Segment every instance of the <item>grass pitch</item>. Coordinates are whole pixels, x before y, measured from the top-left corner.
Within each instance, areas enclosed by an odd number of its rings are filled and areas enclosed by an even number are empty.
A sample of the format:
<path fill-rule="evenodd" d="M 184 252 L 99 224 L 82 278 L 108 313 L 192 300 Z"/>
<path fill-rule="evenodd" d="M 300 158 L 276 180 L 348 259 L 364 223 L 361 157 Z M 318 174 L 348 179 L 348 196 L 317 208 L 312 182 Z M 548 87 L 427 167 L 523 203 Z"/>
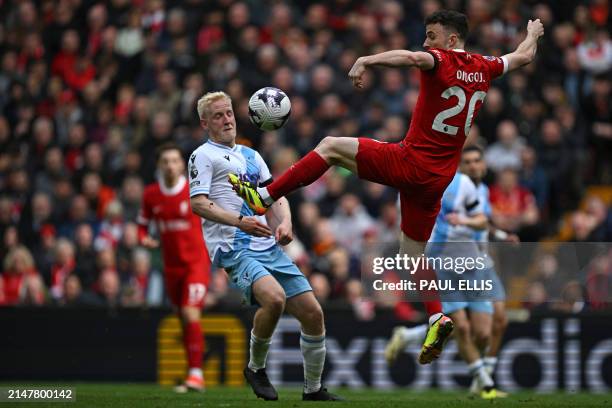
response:
<path fill-rule="evenodd" d="M 56 383 L 47 387 L 71 387 L 76 389 L 76 402 L 69 403 L 47 402 L 25 402 L 17 404 L 6 404 L 6 406 L 37 407 L 45 406 L 74 408 L 79 407 L 107 407 L 111 408 L 134 407 L 221 407 L 225 408 L 256 407 L 313 407 L 332 406 L 359 408 L 372 407 L 376 408 L 401 407 L 417 408 L 421 407 L 434 408 L 489 407 L 520 407 L 524 408 L 549 407 L 599 407 L 612 406 L 612 394 L 563 393 L 549 394 L 538 394 L 525 392 L 514 394 L 508 398 L 487 401 L 468 397 L 466 392 L 442 392 L 436 391 L 416 392 L 408 390 L 381 391 L 338 389 L 329 390 L 347 398 L 346 402 L 325 403 L 321 402 L 301 402 L 301 389 L 279 389 L 279 402 L 267 402 L 257 399 L 249 388 L 212 388 L 203 393 L 175 394 L 171 388 L 165 388 L 152 384 L 133 383 L 135 384 Z M 28 388 L 23 383 L 16 386 L 20 388 Z M 45 388 L 40 383 L 32 387 Z M 4 382 L 3 387 L 10 386 Z M 1 408 L 6 403 L 0 403 Z"/>

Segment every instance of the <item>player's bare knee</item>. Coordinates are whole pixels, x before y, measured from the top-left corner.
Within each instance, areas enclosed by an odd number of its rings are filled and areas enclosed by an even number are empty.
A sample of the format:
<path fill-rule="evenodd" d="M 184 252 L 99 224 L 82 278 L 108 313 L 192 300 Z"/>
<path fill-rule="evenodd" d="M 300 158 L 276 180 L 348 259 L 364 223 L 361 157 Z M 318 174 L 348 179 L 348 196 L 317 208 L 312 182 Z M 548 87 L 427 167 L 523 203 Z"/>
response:
<path fill-rule="evenodd" d="M 469 339 L 471 336 L 471 330 L 470 325 L 468 321 L 460 320 L 456 320 L 455 323 L 455 335 L 463 340 L 465 339 Z"/>
<path fill-rule="evenodd" d="M 506 316 L 504 315 L 503 317 L 497 318 L 493 321 L 493 325 L 492 330 L 495 333 L 502 333 L 506 328 L 508 324 L 508 321 Z"/>
<path fill-rule="evenodd" d="M 286 299 L 285 293 L 281 290 L 277 291 L 271 291 L 265 296 L 266 300 L 262 306 L 269 310 L 272 313 L 279 315 L 283 313 L 285 307 Z"/>
<path fill-rule="evenodd" d="M 200 318 L 200 311 L 197 307 L 189 306 L 185 306 L 180 309 L 180 313 L 181 317 L 184 322 L 191 322 L 198 321 Z"/>
<path fill-rule="evenodd" d="M 337 138 L 330 136 L 325 136 L 314 150 L 330 164 L 335 164 L 338 158 L 338 154 L 336 150 L 336 142 Z"/>
<path fill-rule="evenodd" d="M 301 317 L 301 321 L 302 327 L 306 329 L 307 334 L 317 335 L 324 333 L 324 315 L 321 307 L 317 302 L 315 307 L 314 306 L 305 312 Z"/>
<path fill-rule="evenodd" d="M 476 330 L 474 333 L 474 341 L 478 348 L 482 349 L 486 348 L 489 343 L 490 339 L 490 331 L 486 330 Z"/>

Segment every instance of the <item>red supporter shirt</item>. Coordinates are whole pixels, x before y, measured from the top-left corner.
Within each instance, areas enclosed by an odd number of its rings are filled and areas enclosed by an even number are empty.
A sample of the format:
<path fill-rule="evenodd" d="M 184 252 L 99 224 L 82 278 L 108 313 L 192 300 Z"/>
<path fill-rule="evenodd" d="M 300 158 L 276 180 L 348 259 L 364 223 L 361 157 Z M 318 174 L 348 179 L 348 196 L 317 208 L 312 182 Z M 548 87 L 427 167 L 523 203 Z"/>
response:
<path fill-rule="evenodd" d="M 532 193 L 527 189 L 521 186 L 517 186 L 507 193 L 503 191 L 496 185 L 495 185 L 490 188 L 490 197 L 491 205 L 494 211 L 501 215 L 508 216 L 519 216 L 528 209 L 529 206 L 535 203 L 535 199 Z"/>
<path fill-rule="evenodd" d="M 204 242 L 200 218 L 192 212 L 190 205 L 189 186 L 186 179 L 183 175 L 175 188 L 169 189 L 161 186 L 158 181 L 147 186 L 144 191 L 141 210 L 138 217 L 141 239 L 147 232 L 147 227 L 150 221 L 156 222 L 160 235 L 165 268 L 181 267 L 200 262 L 209 262 L 207 250 Z"/>
<path fill-rule="evenodd" d="M 431 48 L 427 51 L 433 56 L 436 62 L 432 70 L 422 70 L 420 74 L 420 91 L 409 128 L 403 143 L 410 148 L 412 159 L 421 167 L 434 174 L 452 176 L 456 171 L 465 139 L 489 89 L 491 80 L 505 73 L 508 65 L 505 58 L 483 56 L 460 50 L 447 50 Z"/>
<path fill-rule="evenodd" d="M 23 273 L 13 273 L 6 271 L 2 274 L 0 274 L 0 277 L 3 281 L 2 285 L 3 289 L 3 297 L 4 299 L 3 304 L 10 305 L 16 305 L 21 303 L 24 296 L 26 288 L 25 285 L 27 277 L 38 275 L 38 272 L 34 269 L 24 271 Z"/>

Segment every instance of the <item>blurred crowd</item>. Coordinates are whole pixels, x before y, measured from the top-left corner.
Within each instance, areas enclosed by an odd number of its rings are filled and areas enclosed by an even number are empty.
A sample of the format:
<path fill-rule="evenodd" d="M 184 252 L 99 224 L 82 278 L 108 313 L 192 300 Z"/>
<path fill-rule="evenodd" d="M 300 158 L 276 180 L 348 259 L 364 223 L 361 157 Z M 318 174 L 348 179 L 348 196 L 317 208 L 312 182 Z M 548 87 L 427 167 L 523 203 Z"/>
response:
<path fill-rule="evenodd" d="M 383 69 L 370 72 L 361 92 L 352 88 L 346 74 L 357 57 L 392 49 L 420 49 L 424 36 L 423 17 L 443 7 L 467 13 L 471 30 L 466 49 L 488 55 L 500 55 L 512 51 L 523 38 L 527 19 L 540 18 L 546 29 L 535 63 L 495 81 L 467 141 L 485 147 L 495 224 L 531 242 L 556 233 L 563 214 L 576 208 L 587 186 L 612 182 L 612 106 L 610 99 L 612 52 L 609 0 L 575 2 L 458 0 L 337 0 L 324 2 L 243 0 L 114 0 L 103 2 L 82 0 L 0 1 L 0 256 L 3 262 L 0 278 L 0 304 L 32 304 L 142 306 L 165 304 L 159 254 L 139 248 L 135 222 L 144 185 L 155 180 L 154 148 L 162 143 L 174 139 L 188 156 L 205 138 L 194 107 L 197 100 L 206 91 L 224 90 L 231 95 L 237 116 L 239 141 L 257 148 L 277 175 L 327 136 L 366 136 L 395 143 L 404 137 L 419 90 L 418 70 Z M 365 318 L 373 312 L 370 303 L 357 301 L 361 296 L 359 255 L 365 245 L 394 241 L 398 223 L 395 190 L 359 180 L 341 169 L 333 169 L 315 184 L 290 196 L 297 239 L 287 250 L 308 276 L 318 298 L 325 303 L 353 304 Z M 249 123 L 247 103 L 251 92 L 270 84 L 282 89 L 292 98 L 292 115 L 286 126 L 277 132 L 262 133 Z M 575 240 L 609 241 L 612 235 L 612 215 L 601 199 L 572 218 Z M 213 304 L 232 300 L 223 272 L 215 270 L 208 302 Z M 409 305 L 396 305 L 398 315 L 410 318 L 415 313 Z"/>

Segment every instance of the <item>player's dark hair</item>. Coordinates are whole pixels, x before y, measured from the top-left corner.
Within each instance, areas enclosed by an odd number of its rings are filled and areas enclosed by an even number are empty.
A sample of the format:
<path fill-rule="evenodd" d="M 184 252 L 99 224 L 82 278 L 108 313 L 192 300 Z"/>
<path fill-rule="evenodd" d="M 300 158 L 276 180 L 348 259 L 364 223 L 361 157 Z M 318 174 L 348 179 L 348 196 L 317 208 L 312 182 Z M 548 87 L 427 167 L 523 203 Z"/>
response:
<path fill-rule="evenodd" d="M 471 145 L 467 146 L 463 149 L 462 154 L 464 154 L 472 152 L 478 152 L 481 158 L 484 156 L 484 151 L 481 146 L 475 145 Z"/>
<path fill-rule="evenodd" d="M 438 23 L 444 27 L 456 33 L 461 40 L 466 40 L 468 33 L 468 21 L 466 15 L 456 11 L 450 10 L 441 10 L 436 12 L 435 12 L 425 18 L 425 25 L 435 24 Z"/>
<path fill-rule="evenodd" d="M 181 149 L 176 143 L 172 142 L 164 142 L 164 143 L 160 145 L 156 148 L 155 155 L 156 162 L 158 162 L 164 152 L 168 151 L 175 150 L 178 152 L 181 157 L 183 157 L 183 154 Z"/>

